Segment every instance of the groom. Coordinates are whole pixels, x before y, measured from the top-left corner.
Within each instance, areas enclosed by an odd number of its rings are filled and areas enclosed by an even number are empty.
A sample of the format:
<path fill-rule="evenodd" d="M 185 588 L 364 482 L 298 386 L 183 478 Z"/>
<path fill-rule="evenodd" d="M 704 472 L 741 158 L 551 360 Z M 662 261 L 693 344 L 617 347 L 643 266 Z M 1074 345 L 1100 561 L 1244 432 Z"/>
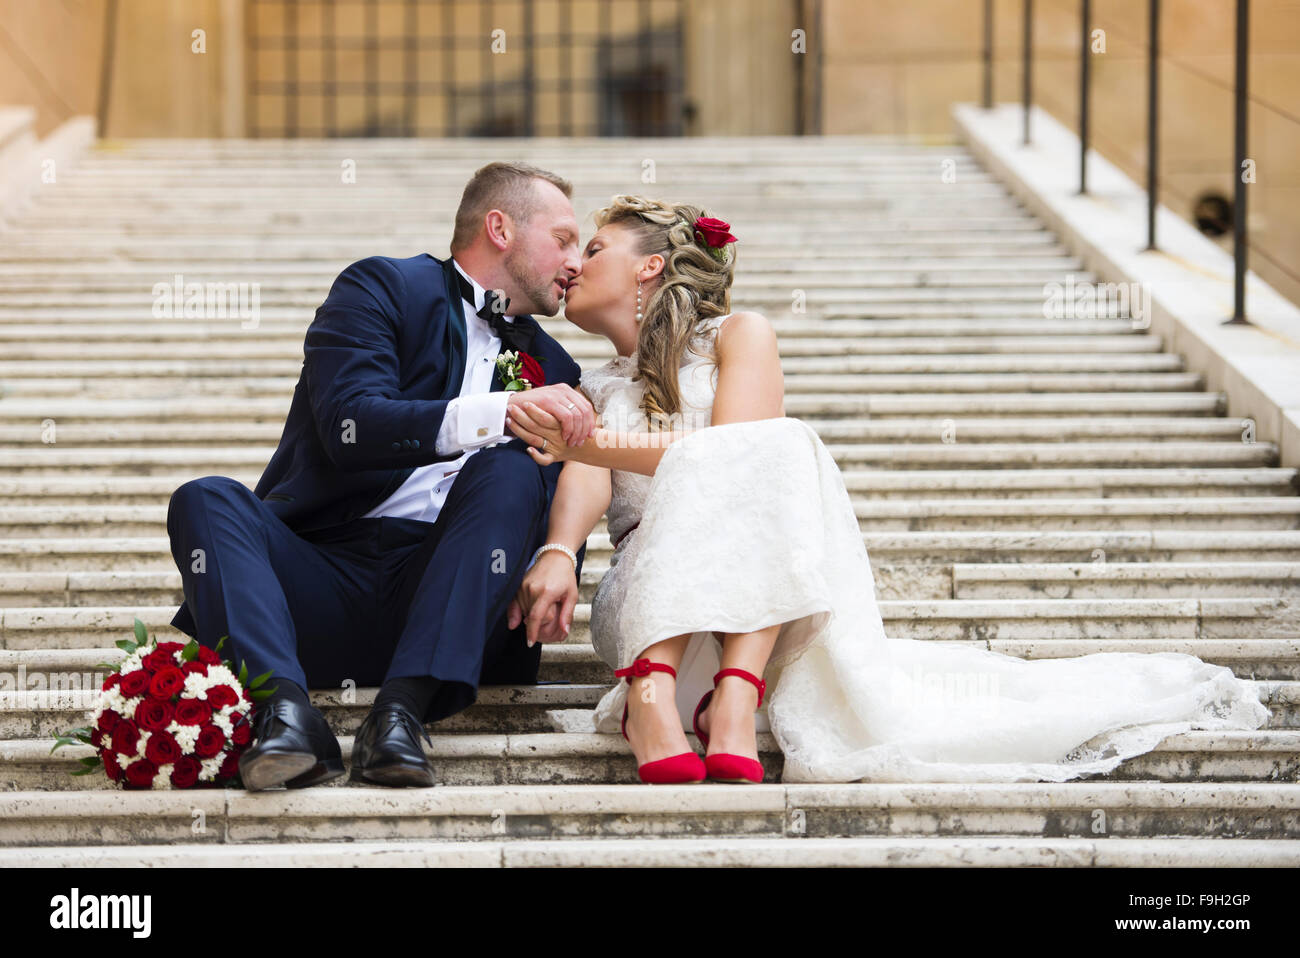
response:
<path fill-rule="evenodd" d="M 555 314 L 570 279 L 581 271 L 570 183 L 527 163 L 492 163 L 475 172 L 459 202 L 450 259 L 370 257 L 341 272 L 305 334 L 303 367 L 280 442 L 254 492 L 230 477 L 210 476 L 184 483 L 170 498 L 167 527 L 186 598 L 171 623 L 210 648 L 227 635 L 223 652 L 255 676 L 271 670 L 274 693 L 253 711 L 253 742 L 240 758 L 240 774 L 248 789 L 318 785 L 343 774 L 340 746 L 307 690 L 381 685 L 375 701 L 354 740 L 351 779 L 387 785 L 433 785 L 435 775 L 420 745 L 424 723 L 450 716 L 474 702 L 479 684 L 535 683 L 542 645 L 526 646 L 524 626 L 509 630 L 505 612 L 537 548 L 543 544 L 561 463 L 541 468 L 528 454 L 525 442 L 506 434 L 505 412 L 522 394 L 506 390 L 495 359 L 506 350 L 526 352 L 538 362 L 546 383 L 533 383 L 526 396 L 565 424 L 565 442 L 580 445 L 594 430 L 595 410 L 576 388 L 581 369 L 528 313 Z M 579 577 L 585 548 L 575 558 Z"/>

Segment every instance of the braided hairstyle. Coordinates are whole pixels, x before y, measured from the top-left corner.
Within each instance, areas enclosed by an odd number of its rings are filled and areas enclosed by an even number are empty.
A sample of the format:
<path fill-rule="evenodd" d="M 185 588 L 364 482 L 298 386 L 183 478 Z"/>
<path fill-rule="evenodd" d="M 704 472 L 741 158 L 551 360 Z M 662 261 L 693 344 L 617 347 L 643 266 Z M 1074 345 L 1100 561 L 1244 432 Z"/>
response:
<path fill-rule="evenodd" d="M 713 249 L 696 237 L 695 220 L 708 214 L 701 208 L 687 204 L 669 204 L 634 195 L 617 195 L 610 205 L 595 213 L 597 229 L 613 223 L 630 230 L 638 255 L 662 254 L 666 263 L 644 307 L 637 340 L 638 363 L 634 381 L 645 382 L 642 410 L 655 429 L 683 410 L 678 375 L 688 349 L 703 356 L 692 344 L 700 320 L 729 314 L 736 254 L 734 243 Z M 716 355 L 705 356 L 716 364 Z"/>

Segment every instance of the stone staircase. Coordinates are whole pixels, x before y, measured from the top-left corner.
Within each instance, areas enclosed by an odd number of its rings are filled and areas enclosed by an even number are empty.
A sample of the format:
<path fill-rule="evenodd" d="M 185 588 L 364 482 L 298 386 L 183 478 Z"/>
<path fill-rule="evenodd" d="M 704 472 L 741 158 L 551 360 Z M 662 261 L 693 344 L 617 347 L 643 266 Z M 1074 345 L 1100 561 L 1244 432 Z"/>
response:
<path fill-rule="evenodd" d="M 440 141 L 144 141 L 101 143 L 0 231 L 0 670 L 17 689 L 0 710 L 0 864 L 554 864 L 1243 865 L 1300 864 L 1300 622 L 1300 506 L 1294 469 L 1278 467 L 1276 449 L 1224 415 L 1225 401 L 1129 315 L 1045 320 L 1044 284 L 1094 277 L 957 144 L 892 138 Z M 1258 732 L 1179 734 L 1103 778 L 1062 784 L 946 785 L 782 785 L 775 741 L 759 736 L 770 784 L 643 787 L 622 738 L 582 731 L 611 678 L 585 633 L 590 599 L 611 555 L 603 523 L 591 536 L 571 640 L 544 650 L 541 678 L 566 684 L 485 688 L 473 708 L 431 728 L 433 762 L 444 787 L 408 791 L 338 785 L 295 792 L 122 792 L 68 773 L 83 750 L 49 751 L 53 734 L 82 721 L 85 696 L 22 690 L 85 687 L 138 616 L 162 639 L 182 594 L 164 529 L 169 494 L 188 478 L 221 473 L 254 485 L 275 446 L 301 364 L 302 334 L 336 273 L 363 255 L 443 254 L 462 184 L 483 161 L 520 156 L 571 177 L 580 219 L 620 191 L 694 201 L 733 223 L 742 243 L 733 306 L 763 311 L 778 328 L 790 414 L 813 424 L 839 462 L 859 516 L 891 636 L 962 642 L 1035 659 L 1105 651 L 1190 652 L 1257 682 L 1274 718 Z M 258 315 L 157 315 L 154 289 L 180 274 L 184 283 L 258 283 Z M 314 692 L 347 752 L 374 690 Z M 556 318 L 543 322 L 585 368 L 612 357 L 613 348 Z M 355 161 L 356 183 L 341 183 L 341 163 Z M 645 159 L 654 159 L 657 183 L 642 183 Z"/>

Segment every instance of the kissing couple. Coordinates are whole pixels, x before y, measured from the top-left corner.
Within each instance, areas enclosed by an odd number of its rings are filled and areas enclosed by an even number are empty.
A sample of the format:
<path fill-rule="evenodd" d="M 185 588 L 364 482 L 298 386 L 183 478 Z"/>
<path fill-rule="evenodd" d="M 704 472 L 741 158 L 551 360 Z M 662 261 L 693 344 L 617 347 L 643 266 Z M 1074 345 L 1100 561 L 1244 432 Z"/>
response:
<path fill-rule="evenodd" d="M 582 247 L 567 180 L 525 163 L 491 163 L 474 173 L 458 206 L 449 257 L 365 258 L 341 272 L 305 334 L 303 367 L 280 442 L 255 490 L 220 475 L 188 481 L 170 497 L 168 531 L 186 597 L 172 624 L 211 648 L 223 634 L 253 675 L 273 671 L 276 691 L 253 712 L 253 741 L 239 762 L 247 789 L 315 786 L 344 774 L 340 745 L 307 690 L 379 686 L 351 750 L 351 780 L 390 786 L 430 786 L 439 780 L 421 745 L 426 726 L 471 706 L 481 684 L 535 684 L 543 647 L 570 635 L 587 540 L 603 514 L 614 550 L 591 604 L 589 636 L 613 683 L 593 713 L 593 730 L 625 735 L 644 783 L 762 782 L 756 733 L 770 730 L 782 752 L 784 782 L 1061 780 L 1105 771 L 1182 730 L 1259 728 L 1270 717 L 1252 684 L 1188 654 L 1113 653 L 1030 661 L 979 648 L 885 637 L 858 520 L 838 466 L 811 426 L 784 415 L 784 383 L 776 333 L 764 315 L 729 307 L 738 239 L 701 207 L 621 194 L 594 215 L 597 230 Z M 563 299 L 565 320 L 615 346 L 616 358 L 585 372 L 530 314 L 555 315 Z"/>

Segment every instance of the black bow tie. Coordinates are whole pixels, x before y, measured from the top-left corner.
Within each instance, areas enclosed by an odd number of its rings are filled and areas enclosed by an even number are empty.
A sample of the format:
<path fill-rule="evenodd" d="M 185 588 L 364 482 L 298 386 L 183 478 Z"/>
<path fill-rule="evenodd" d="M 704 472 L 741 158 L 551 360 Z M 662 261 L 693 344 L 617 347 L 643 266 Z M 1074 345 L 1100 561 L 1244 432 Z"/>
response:
<path fill-rule="evenodd" d="M 499 296 L 496 290 L 488 289 L 485 293 L 484 304 L 475 315 L 487 322 L 492 331 L 502 342 L 504 349 L 518 351 L 530 351 L 535 331 L 530 324 L 516 316 L 514 323 L 506 321 L 504 314 L 510 303 L 509 297 Z M 459 283 L 461 298 L 472 304 L 475 298 L 473 286 L 457 271 L 456 276 Z"/>

